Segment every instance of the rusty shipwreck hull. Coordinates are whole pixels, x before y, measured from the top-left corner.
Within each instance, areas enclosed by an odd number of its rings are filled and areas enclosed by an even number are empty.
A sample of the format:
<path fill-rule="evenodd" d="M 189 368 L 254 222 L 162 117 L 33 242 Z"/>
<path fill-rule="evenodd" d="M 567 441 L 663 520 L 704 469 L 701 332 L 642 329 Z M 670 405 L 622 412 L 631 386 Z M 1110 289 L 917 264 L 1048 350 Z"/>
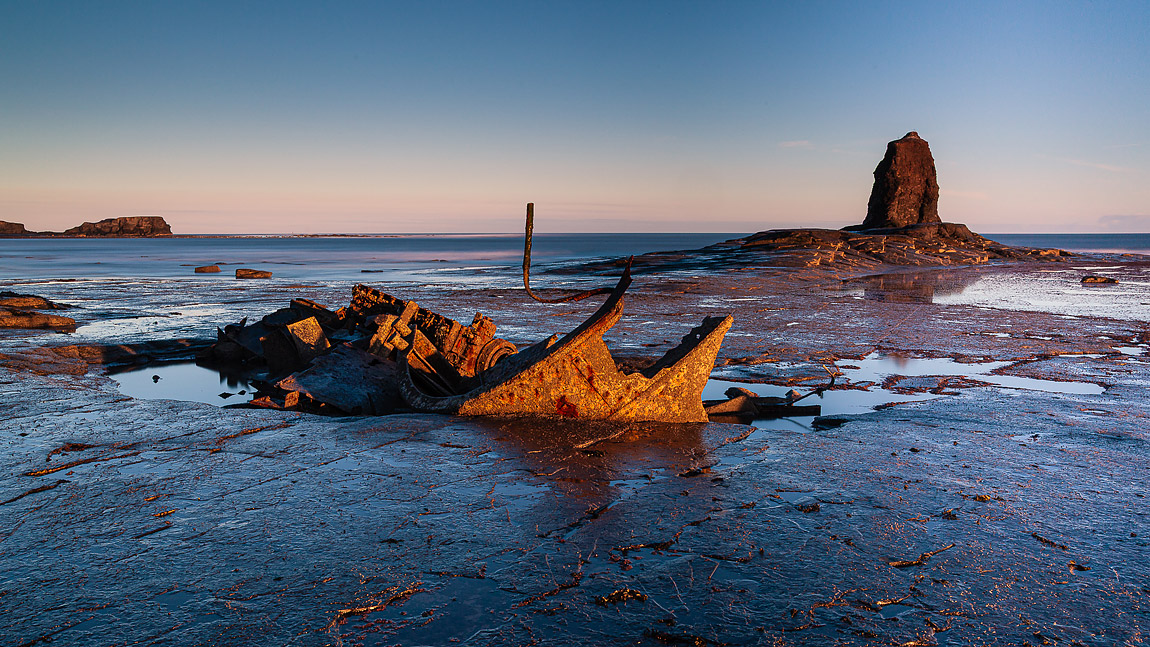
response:
<path fill-rule="evenodd" d="M 620 372 L 602 337 L 619 320 L 624 308 L 624 294 L 631 281 L 629 267 L 604 303 L 588 320 L 562 338 L 551 337 L 500 360 L 497 364 L 458 384 L 454 389 L 447 387 L 435 367 L 443 364 L 432 344 L 413 343 L 399 354 L 399 386 L 403 399 L 415 409 L 430 412 L 484 416 L 535 416 L 624 421 L 707 422 L 701 396 L 725 335 L 732 323 L 732 317 L 708 317 L 647 370 L 629 373 Z"/>

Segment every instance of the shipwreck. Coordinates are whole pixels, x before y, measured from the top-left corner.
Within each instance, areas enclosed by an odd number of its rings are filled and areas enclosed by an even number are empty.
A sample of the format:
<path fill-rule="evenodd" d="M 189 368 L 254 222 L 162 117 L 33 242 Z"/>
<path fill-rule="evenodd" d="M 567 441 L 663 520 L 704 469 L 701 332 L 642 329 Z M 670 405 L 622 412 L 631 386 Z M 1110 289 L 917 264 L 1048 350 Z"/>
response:
<path fill-rule="evenodd" d="M 474 416 L 529 416 L 621 421 L 706 422 L 709 418 L 701 397 L 732 317 L 707 317 L 654 363 L 635 371 L 621 368 L 602 338 L 620 319 L 624 309 L 624 295 L 631 283 L 630 261 L 614 288 L 599 288 L 556 299 L 545 299 L 533 293 L 528 281 L 534 205 L 528 204 L 523 269 L 524 289 L 535 300 L 554 303 L 579 300 L 604 293 L 607 299 L 587 320 L 564 336 L 554 335 L 521 349 L 496 335 L 496 324 L 478 312 L 469 326 L 366 285 L 354 285 L 350 305 L 335 310 L 306 299 L 293 299 L 289 305 L 249 325 L 246 320 L 217 330 L 217 341 L 197 358 L 207 364 L 266 366 L 265 379 L 254 381 L 260 390 L 247 406 L 354 415 L 381 415 L 405 411 L 429 412 Z"/>
<path fill-rule="evenodd" d="M 302 298 L 250 325 L 245 321 L 217 330 L 217 342 L 200 357 L 210 363 L 256 363 L 267 366 L 268 378 L 257 383 L 261 390 L 248 405 L 350 415 L 379 415 L 407 411 L 486 416 L 532 416 L 625 421 L 707 422 L 701 395 L 732 317 L 707 317 L 650 367 L 630 372 L 620 369 L 602 337 L 622 317 L 625 293 L 631 282 L 629 266 L 602 304 L 584 323 L 560 338 L 556 334 L 521 349 L 495 335 L 496 325 L 478 312 L 469 326 L 366 285 L 355 285 L 349 306 L 335 310 Z"/>

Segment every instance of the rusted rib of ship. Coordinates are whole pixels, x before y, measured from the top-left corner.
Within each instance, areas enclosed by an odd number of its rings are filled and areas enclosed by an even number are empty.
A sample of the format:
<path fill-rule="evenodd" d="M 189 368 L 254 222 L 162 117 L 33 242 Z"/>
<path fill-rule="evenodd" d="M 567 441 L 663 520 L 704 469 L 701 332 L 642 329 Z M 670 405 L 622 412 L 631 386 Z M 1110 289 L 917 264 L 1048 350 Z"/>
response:
<path fill-rule="evenodd" d="M 463 415 L 494 416 L 535 416 L 624 421 L 707 422 L 701 396 L 725 335 L 732 323 L 732 317 L 707 317 L 651 367 L 630 374 L 619 370 L 602 336 L 620 320 L 624 307 L 624 294 L 631 282 L 629 266 L 603 305 L 588 320 L 562 338 L 551 337 L 501 359 L 496 364 L 469 377 L 461 376 L 418 329 L 413 332 L 413 342 L 399 353 L 398 382 L 403 399 L 415 410 Z"/>

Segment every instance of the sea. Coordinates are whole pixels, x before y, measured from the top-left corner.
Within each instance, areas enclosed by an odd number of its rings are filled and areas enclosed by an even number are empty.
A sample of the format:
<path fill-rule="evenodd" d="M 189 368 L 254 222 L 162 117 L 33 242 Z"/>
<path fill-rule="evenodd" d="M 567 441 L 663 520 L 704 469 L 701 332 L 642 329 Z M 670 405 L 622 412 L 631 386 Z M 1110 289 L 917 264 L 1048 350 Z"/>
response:
<path fill-rule="evenodd" d="M 519 281 L 524 244 L 522 234 L 407 234 L 401 235 L 317 236 L 248 236 L 240 237 L 196 236 L 138 239 L 0 239 L 0 283 L 70 279 L 122 278 L 167 279 L 187 277 L 196 266 L 217 264 L 226 275 L 241 267 L 273 271 L 275 280 L 310 281 L 438 282 L 443 279 L 469 284 L 499 284 Z M 597 234 L 536 234 L 532 242 L 532 272 L 596 259 L 617 258 L 657 251 L 696 249 L 748 234 L 744 233 L 605 233 Z M 1150 254 L 1150 233 L 1146 234 L 1001 234 L 988 237 L 1008 245 L 1064 249 L 1078 252 Z"/>
<path fill-rule="evenodd" d="M 138 239 L 70 239 L 64 238 L 0 239 L 0 281 L 63 278 L 186 278 L 196 266 L 219 264 L 223 274 L 231 275 L 240 267 L 272 271 L 274 280 L 305 281 L 437 281 L 443 278 L 470 283 L 484 283 L 521 275 L 524 246 L 523 234 L 447 234 L 405 235 L 309 236 L 248 236 L 238 237 L 192 236 Z M 597 259 L 626 257 L 654 251 L 694 249 L 745 235 L 736 233 L 683 234 L 654 233 L 648 234 L 535 234 L 532 243 L 532 267 L 545 268 Z"/>

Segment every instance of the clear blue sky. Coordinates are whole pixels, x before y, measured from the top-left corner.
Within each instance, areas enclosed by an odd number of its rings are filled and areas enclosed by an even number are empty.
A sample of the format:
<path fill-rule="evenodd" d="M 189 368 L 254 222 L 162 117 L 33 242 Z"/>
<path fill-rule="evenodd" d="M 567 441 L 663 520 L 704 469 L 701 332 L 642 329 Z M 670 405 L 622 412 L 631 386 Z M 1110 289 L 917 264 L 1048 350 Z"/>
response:
<path fill-rule="evenodd" d="M 941 216 L 983 232 L 1150 231 L 1150 2 L 574 2 L 63 2 L 0 2 L 0 219 L 51 230 L 111 216 L 162 214 L 177 232 L 518 232 L 525 202 L 535 201 L 539 231 L 747 231 L 796 226 L 836 227 L 862 221 L 874 170 L 888 142 L 914 129 L 931 144 L 939 172 Z"/>

